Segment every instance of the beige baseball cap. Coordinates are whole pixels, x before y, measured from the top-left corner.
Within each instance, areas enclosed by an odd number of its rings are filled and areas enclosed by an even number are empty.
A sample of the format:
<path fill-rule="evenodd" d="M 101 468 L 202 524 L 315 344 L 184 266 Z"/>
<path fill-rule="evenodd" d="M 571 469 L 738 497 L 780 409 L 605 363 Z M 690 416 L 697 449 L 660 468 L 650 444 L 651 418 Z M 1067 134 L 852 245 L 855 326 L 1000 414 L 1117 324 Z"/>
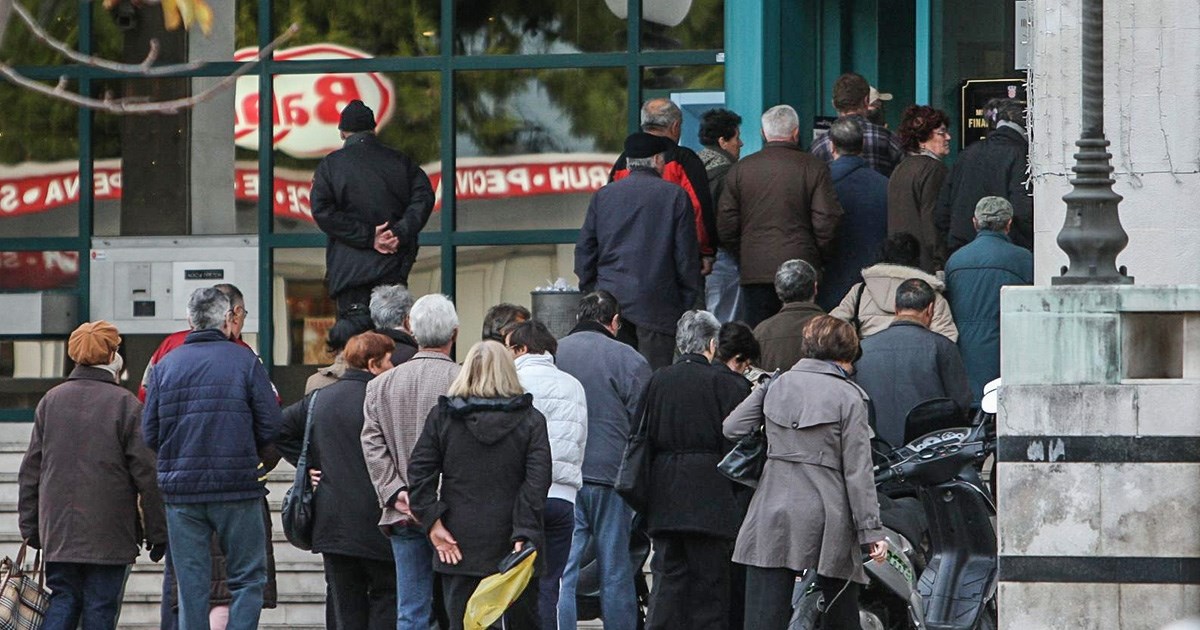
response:
<path fill-rule="evenodd" d="M 893 95 L 890 93 L 881 92 L 874 86 L 870 86 L 868 103 L 872 103 L 876 101 L 889 101 L 893 100 Z"/>

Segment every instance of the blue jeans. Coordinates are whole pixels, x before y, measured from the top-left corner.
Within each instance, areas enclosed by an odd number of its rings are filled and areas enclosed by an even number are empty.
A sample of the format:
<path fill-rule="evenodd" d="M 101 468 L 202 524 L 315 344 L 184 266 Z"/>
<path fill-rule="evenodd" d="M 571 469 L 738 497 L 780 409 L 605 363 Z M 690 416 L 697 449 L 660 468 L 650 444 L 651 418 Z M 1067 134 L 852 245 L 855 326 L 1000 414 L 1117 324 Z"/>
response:
<path fill-rule="evenodd" d="M 637 625 L 637 598 L 630 556 L 630 546 L 632 511 L 612 487 L 585 482 L 576 498 L 575 511 L 575 526 L 570 554 L 563 575 L 558 606 L 558 630 L 574 630 L 577 626 L 576 594 L 581 558 L 589 542 L 593 542 L 601 581 L 600 587 L 601 613 L 605 630 L 635 630 Z"/>
<path fill-rule="evenodd" d="M 538 593 L 538 608 L 543 630 L 554 630 L 557 626 L 557 609 L 559 598 L 560 581 L 571 550 L 571 544 L 575 523 L 574 503 L 558 498 L 551 498 L 546 501 L 544 512 L 544 529 L 545 541 L 541 553 L 545 562 L 543 575 L 539 578 Z"/>
<path fill-rule="evenodd" d="M 740 267 L 738 262 L 727 250 L 719 249 L 711 274 L 705 280 L 706 309 L 713 313 L 721 323 L 742 320 L 744 316 L 742 291 L 740 283 Z"/>
<path fill-rule="evenodd" d="M 226 559 L 227 585 L 232 595 L 227 630 L 251 630 L 257 628 L 263 603 L 263 592 L 267 579 L 262 499 L 250 500 L 166 505 L 169 541 L 179 592 L 179 630 L 207 629 L 209 625 L 209 599 L 211 587 L 212 558 L 209 549 L 214 532 Z"/>
<path fill-rule="evenodd" d="M 429 630 L 433 619 L 433 588 L 432 547 L 422 528 L 409 526 L 394 526 L 390 538 L 392 546 L 396 572 L 397 630 Z"/>
<path fill-rule="evenodd" d="M 43 625 L 44 630 L 73 630 L 81 624 L 86 630 L 100 630 L 116 628 L 124 585 L 130 565 L 108 565 L 73 563 L 47 562 L 45 566 L 46 586 L 53 591 Z"/>

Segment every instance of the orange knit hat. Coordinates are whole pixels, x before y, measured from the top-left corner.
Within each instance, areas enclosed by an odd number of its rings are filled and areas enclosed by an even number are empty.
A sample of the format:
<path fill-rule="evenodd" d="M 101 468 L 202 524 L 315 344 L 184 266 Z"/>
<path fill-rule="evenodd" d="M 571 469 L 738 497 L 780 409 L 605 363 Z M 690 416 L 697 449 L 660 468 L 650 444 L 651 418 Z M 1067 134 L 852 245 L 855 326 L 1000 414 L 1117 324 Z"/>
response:
<path fill-rule="evenodd" d="M 114 351 L 116 351 L 121 342 L 121 338 L 116 327 L 104 320 L 94 322 L 87 322 L 79 326 L 71 335 L 68 342 L 68 355 L 76 364 L 90 366 L 108 364 Z"/>

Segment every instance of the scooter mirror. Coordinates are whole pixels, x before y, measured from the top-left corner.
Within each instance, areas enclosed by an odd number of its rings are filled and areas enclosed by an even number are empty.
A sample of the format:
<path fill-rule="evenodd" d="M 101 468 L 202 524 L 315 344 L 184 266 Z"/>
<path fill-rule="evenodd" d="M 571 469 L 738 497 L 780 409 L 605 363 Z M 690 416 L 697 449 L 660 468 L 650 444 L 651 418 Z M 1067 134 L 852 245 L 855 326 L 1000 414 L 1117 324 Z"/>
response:
<path fill-rule="evenodd" d="M 992 414 L 996 414 L 998 409 L 998 391 L 1001 384 L 1001 379 L 996 379 L 984 385 L 983 396 L 981 402 L 981 408 L 984 413 Z"/>

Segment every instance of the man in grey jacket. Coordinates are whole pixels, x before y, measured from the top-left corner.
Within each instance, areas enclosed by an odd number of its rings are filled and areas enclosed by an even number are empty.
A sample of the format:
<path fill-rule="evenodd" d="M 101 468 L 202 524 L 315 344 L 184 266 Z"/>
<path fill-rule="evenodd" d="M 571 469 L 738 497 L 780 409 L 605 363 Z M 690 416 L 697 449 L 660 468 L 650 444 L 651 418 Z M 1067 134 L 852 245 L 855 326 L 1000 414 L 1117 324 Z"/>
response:
<path fill-rule="evenodd" d="M 936 292 L 925 280 L 913 278 L 905 281 L 897 288 L 895 300 L 895 320 L 888 328 L 861 341 L 862 357 L 856 362 L 854 380 L 869 394 L 874 410 L 876 435 L 895 447 L 904 443 L 906 415 L 917 404 L 933 398 L 950 398 L 965 412 L 971 406 L 971 395 L 963 362 L 956 345 L 944 336 L 928 330 L 933 315 Z"/>
<path fill-rule="evenodd" d="M 635 630 L 637 623 L 637 602 L 629 553 L 632 511 L 613 488 L 631 426 L 638 421 L 643 394 L 651 374 L 649 364 L 637 351 L 615 338 L 620 324 L 620 310 L 616 297 L 605 291 L 594 291 L 581 300 L 577 327 L 558 344 L 557 362 L 559 369 L 575 377 L 583 385 L 587 407 L 587 439 L 582 467 L 583 485 L 576 496 L 575 525 L 570 553 L 562 579 L 558 609 L 559 630 L 574 630 L 576 626 L 576 587 L 585 548 L 593 541 L 600 574 L 601 613 L 606 628 L 613 630 Z"/>

